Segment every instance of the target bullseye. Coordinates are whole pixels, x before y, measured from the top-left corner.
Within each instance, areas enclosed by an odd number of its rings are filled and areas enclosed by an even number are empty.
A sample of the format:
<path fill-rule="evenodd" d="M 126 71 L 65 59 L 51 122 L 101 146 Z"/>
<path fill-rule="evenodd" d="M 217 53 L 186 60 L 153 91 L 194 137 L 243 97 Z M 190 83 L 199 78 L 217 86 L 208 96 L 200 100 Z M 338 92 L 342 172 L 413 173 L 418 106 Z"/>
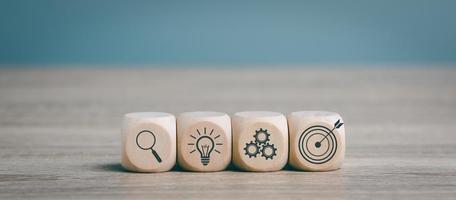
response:
<path fill-rule="evenodd" d="M 294 168 L 307 171 L 326 171 L 335 170 L 341 168 L 345 155 L 345 128 L 341 117 L 338 113 L 323 111 L 300 111 L 289 114 L 288 119 L 288 123 L 290 139 L 290 147 L 289 164 Z"/>
<path fill-rule="evenodd" d="M 327 162 L 332 159 L 335 154 L 337 150 L 337 141 L 336 137 L 332 131 L 328 128 L 324 126 L 316 125 L 310 127 L 304 131 L 301 135 L 299 139 L 299 149 L 300 153 L 304 159 L 311 163 L 316 164 L 322 164 Z"/>

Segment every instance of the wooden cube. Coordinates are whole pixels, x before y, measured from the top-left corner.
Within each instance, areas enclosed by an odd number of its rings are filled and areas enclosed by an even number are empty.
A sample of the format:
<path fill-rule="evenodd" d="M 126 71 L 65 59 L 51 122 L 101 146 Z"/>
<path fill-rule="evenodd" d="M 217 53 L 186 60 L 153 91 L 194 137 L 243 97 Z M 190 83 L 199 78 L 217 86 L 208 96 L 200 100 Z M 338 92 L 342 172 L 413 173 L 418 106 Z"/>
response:
<path fill-rule="evenodd" d="M 178 164 L 184 169 L 190 171 L 197 171 L 204 172 L 224 170 L 230 163 L 231 159 L 231 122 L 230 118 L 227 114 L 218 112 L 187 112 L 180 114 L 177 118 L 178 152 Z"/>
<path fill-rule="evenodd" d="M 342 166 L 345 154 L 345 133 L 343 120 L 339 114 L 331 112 L 319 111 L 302 111 L 300 112 L 294 112 L 288 115 L 288 120 L 290 139 L 290 151 L 289 164 L 295 168 L 300 170 L 313 171 L 326 171 L 338 169 Z"/>
<path fill-rule="evenodd" d="M 233 163 L 240 169 L 248 171 L 276 171 L 281 169 L 286 165 L 288 158 L 288 131 L 286 118 L 283 114 L 275 112 L 261 111 L 248 111 L 235 113 L 232 118 L 233 134 Z"/>
<path fill-rule="evenodd" d="M 175 118 L 172 114 L 159 112 L 139 112 L 135 113 L 127 113 L 124 117 L 121 134 L 122 139 L 121 162 L 122 166 L 128 170 L 138 172 L 161 172 L 171 170 L 176 162 L 176 122 Z"/>

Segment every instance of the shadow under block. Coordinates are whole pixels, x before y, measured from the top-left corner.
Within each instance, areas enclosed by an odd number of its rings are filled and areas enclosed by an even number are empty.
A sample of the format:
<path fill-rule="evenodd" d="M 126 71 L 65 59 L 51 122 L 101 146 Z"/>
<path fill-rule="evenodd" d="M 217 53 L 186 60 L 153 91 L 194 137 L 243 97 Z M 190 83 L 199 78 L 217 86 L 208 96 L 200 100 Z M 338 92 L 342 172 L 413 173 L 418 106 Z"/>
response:
<path fill-rule="evenodd" d="M 233 134 L 233 163 L 239 168 L 246 171 L 276 171 L 280 170 L 286 165 L 288 158 L 288 131 L 286 118 L 283 114 L 274 112 L 262 111 L 248 111 L 235 113 L 232 118 Z"/>
<path fill-rule="evenodd" d="M 294 112 L 288 115 L 288 120 L 290 144 L 290 149 L 289 164 L 294 168 L 307 171 L 328 171 L 338 169 L 342 166 L 345 154 L 345 131 L 343 121 L 340 115 L 332 112 L 318 111 L 302 111 L 298 112 Z"/>
<path fill-rule="evenodd" d="M 198 171 L 202 172 L 217 171 L 222 171 L 230 164 L 231 158 L 231 122 L 230 118 L 227 114 L 218 112 L 188 112 L 180 114 L 177 118 L 178 152 L 178 164 L 184 169 L 190 171 Z"/>
<path fill-rule="evenodd" d="M 162 172 L 167 171 L 173 168 L 176 162 L 176 121 L 174 116 L 168 113 L 154 112 L 140 112 L 136 113 L 127 113 L 124 117 L 121 134 L 122 139 L 121 156 L 121 163 L 123 167 L 130 171 L 141 172 Z"/>

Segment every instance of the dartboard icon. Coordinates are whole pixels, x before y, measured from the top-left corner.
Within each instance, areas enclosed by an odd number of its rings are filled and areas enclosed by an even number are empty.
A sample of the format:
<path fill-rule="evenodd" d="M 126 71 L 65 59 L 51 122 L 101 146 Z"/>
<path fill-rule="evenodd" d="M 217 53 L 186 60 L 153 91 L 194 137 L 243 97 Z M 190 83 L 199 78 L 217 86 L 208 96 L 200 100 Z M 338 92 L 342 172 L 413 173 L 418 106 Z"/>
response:
<path fill-rule="evenodd" d="M 333 158 L 337 151 L 338 145 L 337 138 L 333 131 L 343 125 L 339 120 L 334 124 L 334 128 L 330 129 L 322 125 L 315 125 L 308 128 L 301 134 L 298 145 L 300 153 L 304 159 L 311 163 L 316 164 L 323 164 L 329 161 Z"/>

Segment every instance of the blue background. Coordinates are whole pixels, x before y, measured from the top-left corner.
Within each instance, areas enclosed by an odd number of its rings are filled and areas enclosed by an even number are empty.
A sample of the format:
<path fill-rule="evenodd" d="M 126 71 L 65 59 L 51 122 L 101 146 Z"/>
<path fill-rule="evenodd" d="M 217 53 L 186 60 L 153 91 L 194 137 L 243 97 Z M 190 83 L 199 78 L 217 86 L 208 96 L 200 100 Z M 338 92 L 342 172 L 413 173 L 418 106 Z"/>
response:
<path fill-rule="evenodd" d="M 333 1 L 192 1 L 156 1 L 82 0 L 76 1 L 54 0 L 0 0 L 0 64 L 223 64 L 259 64 L 366 63 L 403 63 L 407 64 L 426 63 L 452 64 L 456 62 L 456 1 L 435 0 Z"/>

